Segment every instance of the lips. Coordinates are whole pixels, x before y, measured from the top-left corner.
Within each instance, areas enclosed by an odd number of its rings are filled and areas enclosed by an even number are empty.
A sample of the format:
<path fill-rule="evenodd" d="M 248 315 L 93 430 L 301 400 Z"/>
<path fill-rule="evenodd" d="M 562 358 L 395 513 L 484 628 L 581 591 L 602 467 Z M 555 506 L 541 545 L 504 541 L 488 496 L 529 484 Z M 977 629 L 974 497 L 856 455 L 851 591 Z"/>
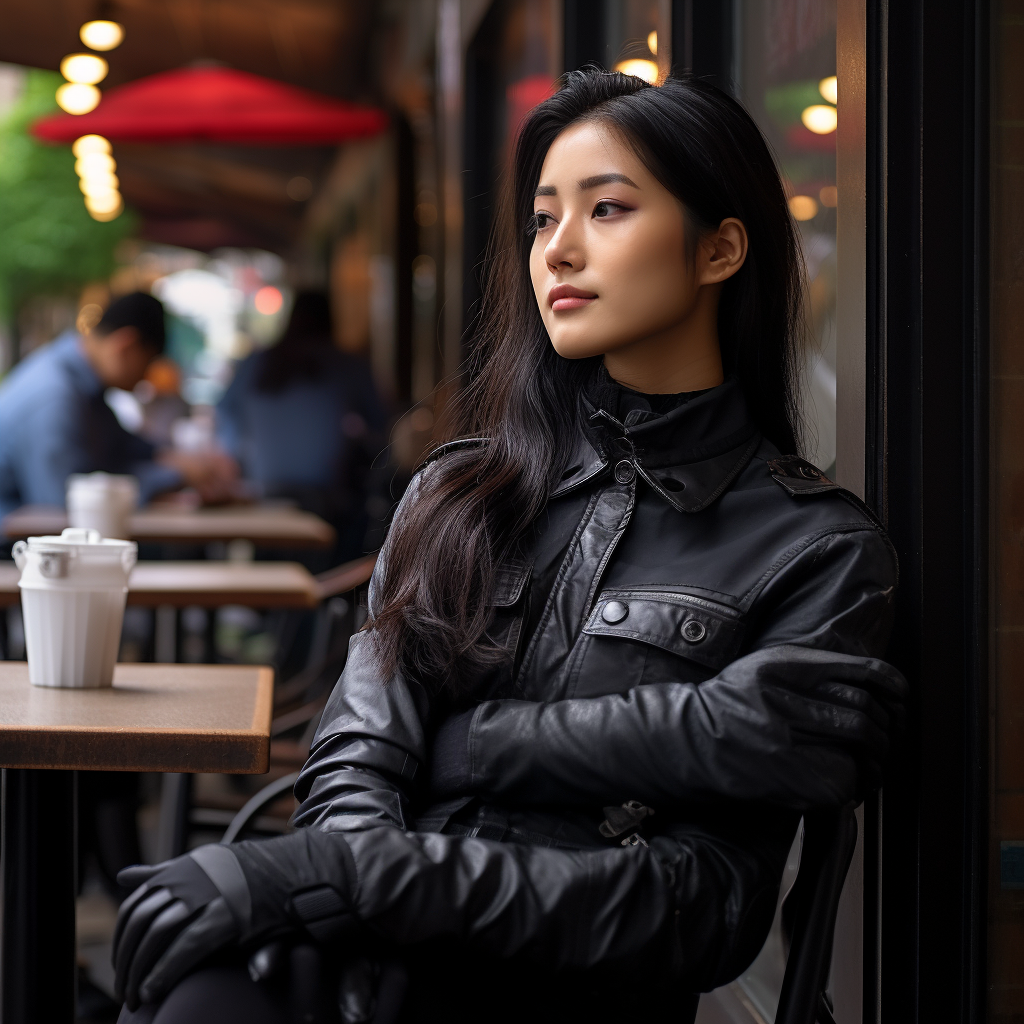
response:
<path fill-rule="evenodd" d="M 564 284 L 556 286 L 549 291 L 548 300 L 553 311 L 567 311 L 581 308 L 591 303 L 597 298 L 597 294 Z"/>

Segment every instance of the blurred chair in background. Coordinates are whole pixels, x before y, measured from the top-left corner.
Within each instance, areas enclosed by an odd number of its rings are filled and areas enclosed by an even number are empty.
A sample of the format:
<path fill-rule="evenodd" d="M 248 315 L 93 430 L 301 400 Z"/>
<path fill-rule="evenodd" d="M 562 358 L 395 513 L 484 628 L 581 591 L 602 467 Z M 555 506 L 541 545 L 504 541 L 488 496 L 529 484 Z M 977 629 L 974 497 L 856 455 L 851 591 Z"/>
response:
<path fill-rule="evenodd" d="M 372 462 L 385 445 L 386 416 L 366 362 L 337 348 L 333 340 L 330 306 L 326 294 L 300 291 L 297 296 L 283 337 L 271 348 L 254 353 L 239 363 L 232 381 L 217 407 L 217 437 L 222 447 L 239 461 L 245 474 L 262 496 L 292 498 L 303 508 L 324 518 L 336 528 L 338 539 L 336 549 L 324 563 L 309 567 L 319 570 L 363 555 L 367 523 L 367 482 Z"/>

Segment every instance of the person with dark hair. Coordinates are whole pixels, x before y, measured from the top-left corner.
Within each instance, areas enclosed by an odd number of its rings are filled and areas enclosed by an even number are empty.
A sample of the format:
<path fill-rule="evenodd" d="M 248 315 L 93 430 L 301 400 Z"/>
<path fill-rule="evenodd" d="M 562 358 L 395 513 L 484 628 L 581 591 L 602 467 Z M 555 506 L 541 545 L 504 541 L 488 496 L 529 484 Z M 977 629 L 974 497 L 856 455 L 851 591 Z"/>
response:
<path fill-rule="evenodd" d="M 242 360 L 217 408 L 217 432 L 219 443 L 239 461 L 245 477 L 256 484 L 263 496 L 291 498 L 333 524 L 339 534 L 334 560 L 343 561 L 363 554 L 362 544 L 366 529 L 366 478 L 371 460 L 384 446 L 385 414 L 366 362 L 342 351 L 334 344 L 329 299 L 321 292 L 306 291 L 296 294 L 287 326 L 279 342 Z"/>
<path fill-rule="evenodd" d="M 95 327 L 82 333 L 69 332 L 27 357 L 0 384 L 0 517 L 24 504 L 64 505 L 66 480 L 70 474 L 99 471 L 136 476 L 143 500 L 187 484 L 196 487 L 205 498 L 217 499 L 236 472 L 230 460 L 216 454 L 173 452 L 158 453 L 149 442 L 125 430 L 103 398 L 107 388 L 133 389 L 142 379 L 149 364 L 163 352 L 165 344 L 164 306 L 151 295 L 135 292 L 112 301 Z"/>
<path fill-rule="evenodd" d="M 888 745 L 902 720 L 906 681 L 883 660 L 897 575 L 893 549 L 869 510 L 798 455 L 794 350 L 801 310 L 801 256 L 778 172 L 757 126 L 735 100 L 696 78 L 670 79 L 657 88 L 629 75 L 577 71 L 524 121 L 515 149 L 511 194 L 500 220 L 470 374 L 444 444 L 421 469 L 399 505 L 371 585 L 368 627 L 357 634 L 298 781 L 294 834 L 215 847 L 122 875 L 139 887 L 121 908 L 113 950 L 125 1024 L 216 1021 L 230 999 L 253 1022 L 283 1022 L 302 998 L 328 1021 L 692 1021 L 699 993 L 726 983 L 747 968 L 767 936 L 800 813 L 854 803 L 879 782 Z"/>

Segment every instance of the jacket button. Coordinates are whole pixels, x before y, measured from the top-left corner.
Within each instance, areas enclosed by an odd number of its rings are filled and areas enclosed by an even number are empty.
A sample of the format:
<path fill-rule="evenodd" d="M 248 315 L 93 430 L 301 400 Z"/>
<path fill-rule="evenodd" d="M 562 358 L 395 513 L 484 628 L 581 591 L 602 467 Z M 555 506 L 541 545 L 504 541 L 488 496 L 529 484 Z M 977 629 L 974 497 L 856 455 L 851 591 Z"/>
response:
<path fill-rule="evenodd" d="M 628 615 L 628 604 L 613 600 L 608 602 L 605 606 L 602 612 L 602 617 L 604 621 L 610 624 L 616 624 L 624 620 Z"/>
<path fill-rule="evenodd" d="M 627 484 L 631 482 L 635 475 L 635 470 L 633 465 L 627 460 L 622 460 L 616 464 L 614 471 L 614 476 L 617 482 L 621 484 Z"/>
<path fill-rule="evenodd" d="M 820 479 L 822 475 L 816 468 L 808 465 L 799 467 L 799 472 L 805 479 L 814 480 Z"/>
<path fill-rule="evenodd" d="M 682 637 L 689 643 L 697 643 L 703 640 L 706 634 L 706 629 L 702 622 L 695 619 L 690 619 L 683 623 L 681 630 Z"/>

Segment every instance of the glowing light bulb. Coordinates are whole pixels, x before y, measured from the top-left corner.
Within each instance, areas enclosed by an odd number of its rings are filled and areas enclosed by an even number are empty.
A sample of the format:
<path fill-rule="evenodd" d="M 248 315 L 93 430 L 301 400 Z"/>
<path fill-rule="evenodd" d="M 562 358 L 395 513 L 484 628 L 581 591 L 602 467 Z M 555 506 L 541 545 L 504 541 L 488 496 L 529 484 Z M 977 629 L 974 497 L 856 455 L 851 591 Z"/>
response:
<path fill-rule="evenodd" d="M 791 213 L 795 220 L 800 221 L 806 221 L 812 219 L 817 213 L 819 208 L 818 203 L 814 198 L 804 195 L 797 195 L 790 198 L 788 205 Z"/>
<path fill-rule="evenodd" d="M 118 23 L 107 20 L 93 20 L 82 25 L 79 33 L 83 44 L 94 50 L 107 51 L 114 49 L 123 41 L 125 33 L 123 27 Z"/>
<path fill-rule="evenodd" d="M 94 109 L 100 101 L 101 95 L 98 89 L 94 85 L 65 83 L 56 90 L 56 100 L 59 106 L 67 113 L 77 115 L 85 114 Z"/>
<path fill-rule="evenodd" d="M 77 159 L 93 154 L 110 154 L 112 150 L 111 145 L 108 140 L 98 134 L 90 134 L 79 137 L 72 145 L 72 153 Z"/>
<path fill-rule="evenodd" d="M 635 76 L 651 84 L 655 84 L 659 75 L 657 63 L 644 59 L 628 59 L 615 64 L 615 70 L 624 74 Z"/>
<path fill-rule="evenodd" d="M 819 198 L 823 206 L 830 208 L 835 208 L 838 204 L 838 194 L 837 187 L 833 185 L 829 185 L 821 188 L 819 192 Z"/>
<path fill-rule="evenodd" d="M 94 85 L 103 80 L 108 72 L 108 65 L 106 60 L 94 54 L 88 54 L 80 53 L 67 56 L 61 61 L 60 68 L 61 73 L 69 82 L 77 84 Z"/>
<path fill-rule="evenodd" d="M 656 30 L 652 30 L 647 37 L 647 44 L 649 49 L 652 54 L 657 55 L 658 51 L 658 35 Z"/>
<path fill-rule="evenodd" d="M 818 84 L 819 92 L 825 100 L 834 105 L 837 104 L 837 76 L 832 75 L 822 79 Z"/>
<path fill-rule="evenodd" d="M 805 108 L 801 114 L 801 120 L 805 127 L 816 134 L 825 135 L 835 131 L 837 127 L 837 111 L 835 107 L 823 105 L 813 105 Z"/>
<path fill-rule="evenodd" d="M 83 178 L 112 173 L 116 170 L 116 163 L 111 155 L 99 152 L 88 153 L 76 160 L 75 167 L 76 174 Z"/>
<path fill-rule="evenodd" d="M 254 304 L 256 311 L 264 315 L 274 315 L 281 309 L 283 302 L 283 297 L 280 290 L 272 286 L 264 286 L 257 291 L 254 297 Z"/>
<path fill-rule="evenodd" d="M 100 221 L 109 221 L 118 216 L 123 211 L 123 199 L 116 191 L 93 197 L 86 197 L 85 202 L 86 208 L 93 218 Z"/>
<path fill-rule="evenodd" d="M 96 197 L 119 190 L 119 180 L 114 173 L 94 175 L 80 180 L 79 186 L 84 195 L 88 197 Z"/>

